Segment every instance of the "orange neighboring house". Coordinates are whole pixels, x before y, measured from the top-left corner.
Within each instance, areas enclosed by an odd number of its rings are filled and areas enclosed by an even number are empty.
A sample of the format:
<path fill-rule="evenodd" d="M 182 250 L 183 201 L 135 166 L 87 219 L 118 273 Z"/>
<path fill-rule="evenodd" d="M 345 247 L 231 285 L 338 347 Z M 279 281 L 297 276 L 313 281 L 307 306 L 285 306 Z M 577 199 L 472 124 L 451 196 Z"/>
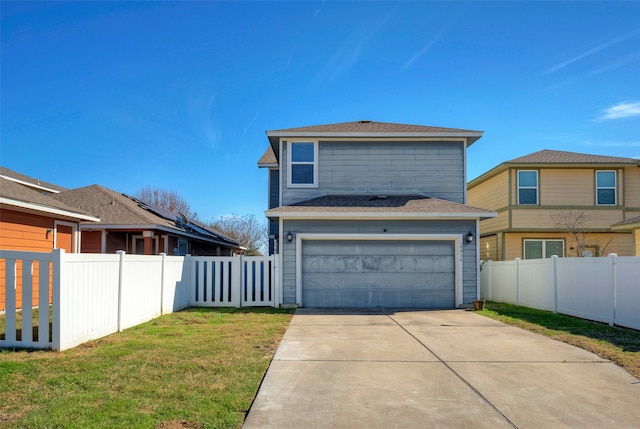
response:
<path fill-rule="evenodd" d="M 568 257 L 575 256 L 605 256 L 609 253 L 616 253 L 620 256 L 640 255 L 640 159 L 594 155 L 551 150 L 544 150 L 504 162 L 468 183 L 468 204 L 485 207 L 498 213 L 497 217 L 480 221 L 480 238 L 481 260 L 502 260 L 546 258 L 556 255 Z M 583 215 L 584 225 L 575 219 L 577 215 Z M 568 232 L 572 223 L 578 235 Z M 565 221 L 560 220 L 565 214 Z"/>
<path fill-rule="evenodd" d="M 65 191 L 53 196 L 57 200 L 82 210 L 98 214 L 101 219 L 100 223 L 80 222 L 82 253 L 113 253 L 121 249 L 130 254 L 156 255 L 162 253 L 169 255 L 220 256 L 231 256 L 241 253 L 244 249 L 239 243 L 208 226 L 182 214 L 168 211 L 159 207 L 144 203 L 134 198 L 99 185 L 93 185 Z"/>
<path fill-rule="evenodd" d="M 70 253 L 80 251 L 79 240 L 80 222 L 99 222 L 99 217 L 56 200 L 51 196 L 63 191 L 64 189 L 0 167 L 0 250 L 50 252 L 55 248 L 60 248 Z M 0 260 L 0 311 L 5 310 L 5 264 Z M 16 293 L 17 299 L 17 308 L 21 308 L 22 296 L 22 284 L 18 281 Z M 38 305 L 37 287 L 33 297 L 33 306 Z M 38 269 L 34 266 L 34 281 L 37 285 Z M 20 264 L 16 269 L 21 270 Z"/>

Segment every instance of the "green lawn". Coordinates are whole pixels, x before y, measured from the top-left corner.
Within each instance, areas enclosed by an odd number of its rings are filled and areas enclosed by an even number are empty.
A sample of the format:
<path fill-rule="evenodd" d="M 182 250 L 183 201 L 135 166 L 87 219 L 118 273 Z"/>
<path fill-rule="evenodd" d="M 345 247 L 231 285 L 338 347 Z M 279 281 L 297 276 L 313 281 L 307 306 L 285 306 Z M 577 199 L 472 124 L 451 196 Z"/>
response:
<path fill-rule="evenodd" d="M 293 310 L 263 309 L 212 309 L 193 308 L 164 316 L 147 323 L 63 352 L 31 351 L 0 351 L 0 428 L 114 428 L 237 428 L 241 426 L 263 376 L 292 316 Z"/>
<path fill-rule="evenodd" d="M 590 351 L 603 358 L 608 359 L 624 368 L 636 378 L 640 378 L 640 331 L 617 327 L 541 310 L 490 301 L 486 303 L 485 309 L 476 313 L 534 332 L 577 346 Z"/>

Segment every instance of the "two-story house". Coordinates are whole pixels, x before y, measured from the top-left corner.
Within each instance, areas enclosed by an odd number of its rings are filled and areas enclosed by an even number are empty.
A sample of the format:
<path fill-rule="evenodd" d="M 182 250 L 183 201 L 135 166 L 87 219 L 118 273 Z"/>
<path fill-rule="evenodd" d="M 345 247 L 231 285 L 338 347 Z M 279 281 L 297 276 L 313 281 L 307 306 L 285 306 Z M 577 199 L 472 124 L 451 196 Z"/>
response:
<path fill-rule="evenodd" d="M 266 131 L 270 146 L 258 163 L 269 170 L 269 210 L 265 212 L 270 221 L 271 251 L 279 254 L 280 277 L 279 305 L 336 308 L 452 308 L 470 304 L 479 294 L 479 251 L 477 240 L 480 219 L 493 217 L 496 213 L 467 205 L 466 182 L 466 149 L 483 135 L 480 131 L 364 121 Z"/>
<path fill-rule="evenodd" d="M 479 204 L 497 212 L 498 217 L 481 221 L 481 260 L 501 260 L 547 258 L 553 255 L 564 256 L 605 256 L 610 253 L 626 256 L 633 254 L 633 223 L 627 221 L 640 215 L 640 160 L 635 159 L 593 155 L 551 150 L 544 150 L 504 162 L 468 183 L 469 204 Z"/>

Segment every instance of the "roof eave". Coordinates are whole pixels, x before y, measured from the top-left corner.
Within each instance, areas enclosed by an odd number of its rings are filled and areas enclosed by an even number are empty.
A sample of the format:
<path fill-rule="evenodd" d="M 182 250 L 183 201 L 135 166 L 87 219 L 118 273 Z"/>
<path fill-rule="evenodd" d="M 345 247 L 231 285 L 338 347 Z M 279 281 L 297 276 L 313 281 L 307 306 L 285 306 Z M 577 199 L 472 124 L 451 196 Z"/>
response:
<path fill-rule="evenodd" d="M 497 212 L 477 212 L 473 213 L 463 212 L 414 212 L 410 213 L 384 212 L 364 212 L 360 211 L 356 212 L 317 211 L 313 212 L 283 211 L 276 211 L 268 210 L 264 214 L 270 218 L 293 219 L 372 219 L 398 220 L 417 219 L 426 219 L 430 220 L 445 219 L 485 219 L 497 217 Z"/>
<path fill-rule="evenodd" d="M 234 243 L 216 239 L 197 234 L 190 233 L 179 229 L 157 224 L 80 224 L 80 230 L 120 230 L 124 231 L 129 230 L 157 230 L 173 234 L 205 241 L 216 244 L 220 244 L 225 246 L 240 249 L 242 246 L 238 243 Z"/>
<path fill-rule="evenodd" d="M 79 221 L 100 222 L 100 217 L 96 217 L 91 215 L 79 213 L 71 211 L 43 205 L 11 199 L 4 197 L 0 197 L 0 203 L 9 206 L 33 212 L 45 213 Z"/>

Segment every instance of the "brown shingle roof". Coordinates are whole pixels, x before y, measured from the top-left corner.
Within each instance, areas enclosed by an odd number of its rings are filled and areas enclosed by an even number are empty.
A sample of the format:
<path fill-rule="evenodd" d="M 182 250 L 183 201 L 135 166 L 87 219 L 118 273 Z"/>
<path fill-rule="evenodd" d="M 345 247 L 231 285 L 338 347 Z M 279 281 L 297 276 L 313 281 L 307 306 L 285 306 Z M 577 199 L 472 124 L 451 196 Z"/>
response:
<path fill-rule="evenodd" d="M 101 223 L 110 225 L 117 224 L 121 225 L 152 224 L 159 224 L 167 226 L 173 226 L 169 222 L 145 210 L 139 206 L 137 202 L 122 194 L 107 188 L 95 184 L 90 186 L 67 191 L 58 194 L 53 197 L 69 205 L 101 215 Z"/>
<path fill-rule="evenodd" d="M 594 155 L 545 149 L 534 153 L 507 161 L 507 163 L 518 164 L 640 164 L 640 160 L 631 158 L 622 158 L 618 157 Z"/>
<path fill-rule="evenodd" d="M 33 209 L 40 207 L 42 212 L 48 212 L 52 209 L 60 210 L 67 212 L 68 216 L 79 220 L 88 217 L 96 217 L 94 212 L 86 210 L 79 209 L 73 205 L 67 204 L 52 197 L 50 194 L 38 191 L 30 187 L 2 177 L 0 177 L 0 196 L 8 200 L 7 203 L 11 205 L 14 201 L 18 206 L 23 206 L 21 203 L 37 206 Z"/>
<path fill-rule="evenodd" d="M 66 188 L 43 181 L 17 172 L 9 169 L 5 167 L 0 166 L 0 176 L 4 176 L 8 178 L 16 179 L 29 184 L 54 190 L 58 191 L 62 191 L 66 190 Z"/>
<path fill-rule="evenodd" d="M 284 132 L 292 134 L 300 132 L 307 133 L 377 133 L 473 133 L 481 133 L 481 131 L 476 131 L 453 128 L 449 128 L 430 126 L 377 122 L 366 120 L 359 121 L 300 127 L 268 131 L 268 133 L 280 133 Z"/>
<path fill-rule="evenodd" d="M 258 166 L 261 167 L 277 166 L 278 164 L 278 160 L 277 162 L 276 156 L 271 146 L 269 146 L 258 162 Z"/>
<path fill-rule="evenodd" d="M 467 205 L 421 195 L 390 195 L 381 197 L 374 195 L 326 195 L 287 206 L 283 206 L 267 211 L 268 216 L 276 217 L 283 214 L 300 214 L 329 213 L 338 215 L 347 213 L 354 214 L 368 214 L 375 213 L 392 215 L 396 214 L 435 215 L 453 216 L 451 215 L 486 217 L 492 217 L 496 214 L 488 210 Z"/>
<path fill-rule="evenodd" d="M 439 138 L 445 139 L 458 138 L 465 138 L 469 146 L 482 137 L 483 131 L 478 131 L 461 129 L 430 126 L 377 122 L 366 120 L 359 121 L 301 127 L 266 131 L 276 161 L 279 156 L 279 149 L 278 142 L 280 137 L 299 138 L 336 138 L 340 137 L 349 138 Z"/>
<path fill-rule="evenodd" d="M 612 225 L 612 229 L 616 230 L 616 229 L 620 230 L 620 229 L 624 230 L 625 228 L 632 229 L 636 228 L 640 228 L 640 216 L 635 216 L 637 217 L 630 218 Z"/>

